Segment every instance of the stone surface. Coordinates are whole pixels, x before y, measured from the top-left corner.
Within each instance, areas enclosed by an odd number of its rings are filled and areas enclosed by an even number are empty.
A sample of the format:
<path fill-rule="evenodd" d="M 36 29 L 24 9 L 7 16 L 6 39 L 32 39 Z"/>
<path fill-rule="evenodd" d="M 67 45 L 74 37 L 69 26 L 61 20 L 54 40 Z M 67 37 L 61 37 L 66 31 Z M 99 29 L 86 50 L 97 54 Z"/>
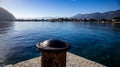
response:
<path fill-rule="evenodd" d="M 67 66 L 65 67 L 107 67 L 103 65 L 90 60 L 84 58 L 70 53 L 67 53 Z M 41 62 L 40 61 L 41 57 L 36 57 L 38 58 L 35 58 L 21 62 L 13 65 L 3 66 L 6 67 L 41 67 Z"/>

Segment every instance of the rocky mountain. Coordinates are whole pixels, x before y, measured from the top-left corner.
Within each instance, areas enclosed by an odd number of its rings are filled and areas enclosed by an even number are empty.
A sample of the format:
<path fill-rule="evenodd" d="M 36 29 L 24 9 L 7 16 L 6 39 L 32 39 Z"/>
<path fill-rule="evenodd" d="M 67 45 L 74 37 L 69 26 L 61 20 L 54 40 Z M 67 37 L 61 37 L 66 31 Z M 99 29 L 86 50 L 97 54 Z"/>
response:
<path fill-rule="evenodd" d="M 3 8 L 0 7 L 0 21 L 6 21 L 11 20 L 15 20 L 15 17 L 9 12 Z"/>
<path fill-rule="evenodd" d="M 108 20 L 116 17 L 120 17 L 120 10 L 115 10 L 117 11 L 111 11 L 102 13 L 98 12 L 89 14 L 78 14 L 72 17 L 73 18 L 83 19 L 87 18 L 96 19 L 96 20 L 105 18 L 106 19 Z"/>

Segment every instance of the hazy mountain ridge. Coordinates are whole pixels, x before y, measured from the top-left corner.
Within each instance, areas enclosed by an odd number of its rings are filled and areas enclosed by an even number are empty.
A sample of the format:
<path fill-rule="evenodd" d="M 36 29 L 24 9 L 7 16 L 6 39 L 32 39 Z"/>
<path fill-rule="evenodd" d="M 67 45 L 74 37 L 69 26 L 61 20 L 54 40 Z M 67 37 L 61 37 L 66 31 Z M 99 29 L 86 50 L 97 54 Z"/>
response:
<path fill-rule="evenodd" d="M 103 18 L 108 19 L 106 20 L 112 19 L 116 17 L 120 17 L 120 10 L 115 10 L 117 11 L 112 11 L 101 13 L 98 12 L 89 14 L 78 14 L 72 17 L 73 18 L 83 19 L 88 18 L 94 19 L 98 20 Z"/>
<path fill-rule="evenodd" d="M 0 7 L 0 21 L 6 21 L 11 20 L 15 20 L 15 17 L 9 12 L 3 8 Z"/>

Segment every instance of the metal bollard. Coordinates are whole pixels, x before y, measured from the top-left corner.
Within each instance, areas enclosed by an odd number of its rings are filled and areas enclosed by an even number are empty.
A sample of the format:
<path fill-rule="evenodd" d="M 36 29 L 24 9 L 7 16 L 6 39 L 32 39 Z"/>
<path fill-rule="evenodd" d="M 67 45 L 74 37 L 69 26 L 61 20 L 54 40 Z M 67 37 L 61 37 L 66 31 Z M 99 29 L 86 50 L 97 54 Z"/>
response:
<path fill-rule="evenodd" d="M 66 51 L 68 51 L 71 47 L 69 44 L 59 40 L 50 39 L 48 40 L 47 40 L 43 42 L 41 42 L 36 45 L 39 50 L 40 50 L 41 54 L 41 67 L 66 67 Z"/>

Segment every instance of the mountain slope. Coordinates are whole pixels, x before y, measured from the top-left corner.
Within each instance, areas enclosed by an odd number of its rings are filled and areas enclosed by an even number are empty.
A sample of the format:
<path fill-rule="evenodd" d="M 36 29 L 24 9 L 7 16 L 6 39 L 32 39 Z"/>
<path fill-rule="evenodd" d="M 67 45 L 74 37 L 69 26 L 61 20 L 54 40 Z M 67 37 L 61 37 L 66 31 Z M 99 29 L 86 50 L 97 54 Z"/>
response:
<path fill-rule="evenodd" d="M 0 7 L 0 21 L 6 21 L 11 20 L 15 20 L 15 17 L 9 12 L 3 8 Z"/>
<path fill-rule="evenodd" d="M 117 11 L 111 11 L 102 13 L 96 12 L 98 13 L 85 14 L 78 14 L 72 17 L 73 18 L 85 19 L 86 18 L 96 19 L 96 20 L 104 18 L 108 20 L 116 17 L 120 17 L 120 10 L 115 10 Z"/>

